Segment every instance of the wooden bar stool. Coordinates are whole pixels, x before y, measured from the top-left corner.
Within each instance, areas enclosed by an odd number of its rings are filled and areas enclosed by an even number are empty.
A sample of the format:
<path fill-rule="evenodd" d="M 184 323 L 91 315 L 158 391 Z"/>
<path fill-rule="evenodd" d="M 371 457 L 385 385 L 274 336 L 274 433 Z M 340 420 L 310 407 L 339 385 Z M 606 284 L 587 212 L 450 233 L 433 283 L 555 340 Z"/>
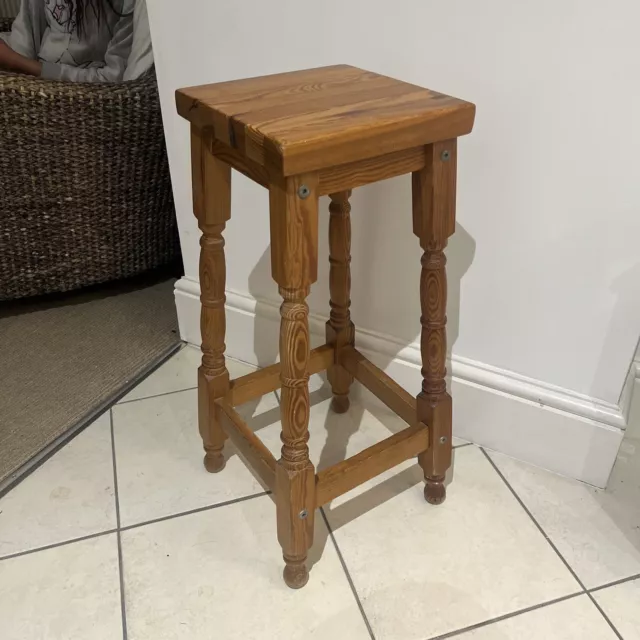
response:
<path fill-rule="evenodd" d="M 312 542 L 315 509 L 407 459 L 416 455 L 426 478 L 425 499 L 435 505 L 445 500 L 444 476 L 451 463 L 451 399 L 446 389 L 446 282 L 444 249 L 455 226 L 456 138 L 471 132 L 476 108 L 471 103 L 350 66 L 342 65 L 182 89 L 176 93 L 178 113 L 191 122 L 193 204 L 202 234 L 200 259 L 202 364 L 198 372 L 199 429 L 204 442 L 206 470 L 216 473 L 224 468 L 223 447 L 228 436 L 274 493 L 277 507 L 277 532 L 285 560 L 284 578 L 287 585 L 299 589 L 309 580 L 305 561 Z M 415 399 L 354 348 L 354 326 L 350 318 L 350 194 L 353 187 L 412 172 L 413 230 L 424 250 L 420 285 L 421 311 L 422 390 Z M 231 381 L 225 365 L 225 265 L 223 231 L 231 213 L 231 167 L 269 190 L 272 275 L 281 295 L 280 363 Z M 333 393 L 332 407 L 337 413 L 348 410 L 350 384 L 357 379 L 409 424 L 408 428 L 342 462 L 316 474 L 308 452 L 309 375 L 326 369 Z M 330 316 L 326 330 L 326 344 L 310 351 L 307 298 L 311 284 L 317 280 L 318 230 L 318 197 L 330 195 Z M 234 406 L 281 388 L 282 451 L 280 460 L 275 458 L 235 411 Z"/>

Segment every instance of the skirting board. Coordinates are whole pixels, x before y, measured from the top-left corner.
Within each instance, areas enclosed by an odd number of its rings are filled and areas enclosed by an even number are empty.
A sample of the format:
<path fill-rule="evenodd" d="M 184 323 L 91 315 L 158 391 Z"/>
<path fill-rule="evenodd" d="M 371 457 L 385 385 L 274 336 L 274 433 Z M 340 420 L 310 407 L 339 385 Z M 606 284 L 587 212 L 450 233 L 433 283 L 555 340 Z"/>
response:
<path fill-rule="evenodd" d="M 454 434 L 458 437 L 572 478 L 600 487 L 606 485 L 624 434 L 636 374 L 640 371 L 640 363 L 632 365 L 618 406 L 612 404 L 458 356 L 453 356 L 449 364 L 451 393 L 454 399 Z M 271 301 L 258 301 L 247 295 L 226 291 L 226 307 L 227 319 L 226 334 L 227 356 L 265 367 L 277 359 L 280 316 L 278 304 Z M 356 345 L 373 361 L 410 392 L 419 390 L 422 378 L 419 343 L 404 344 L 389 336 L 357 328 Z M 195 345 L 200 345 L 200 323 L 199 282 L 184 277 L 176 283 L 175 292 L 181 339 Z M 310 314 L 309 322 L 313 347 L 323 343 L 325 318 Z"/>

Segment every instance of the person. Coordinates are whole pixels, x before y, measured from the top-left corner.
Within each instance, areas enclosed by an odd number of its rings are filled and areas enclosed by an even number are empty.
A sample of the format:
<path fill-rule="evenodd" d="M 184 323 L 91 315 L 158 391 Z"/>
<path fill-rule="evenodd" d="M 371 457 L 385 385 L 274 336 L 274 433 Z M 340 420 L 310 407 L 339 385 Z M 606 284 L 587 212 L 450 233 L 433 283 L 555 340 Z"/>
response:
<path fill-rule="evenodd" d="M 136 79 L 153 65 L 153 56 L 145 0 L 22 0 L 20 11 L 13 23 L 11 32 L 0 39 L 0 70 L 26 74 L 53 80 L 84 82 L 116 82 Z"/>

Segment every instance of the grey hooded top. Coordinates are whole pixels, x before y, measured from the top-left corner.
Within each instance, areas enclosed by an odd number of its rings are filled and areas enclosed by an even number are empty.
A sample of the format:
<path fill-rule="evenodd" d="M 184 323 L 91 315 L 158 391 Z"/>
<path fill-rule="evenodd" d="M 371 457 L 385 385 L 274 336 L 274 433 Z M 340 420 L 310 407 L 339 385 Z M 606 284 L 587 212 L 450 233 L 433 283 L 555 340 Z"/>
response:
<path fill-rule="evenodd" d="M 85 26 L 80 36 L 76 21 L 75 0 L 22 0 L 21 9 L 12 26 L 12 31 L 4 39 L 13 50 L 25 56 L 42 62 L 41 78 L 82 82 L 115 82 L 137 78 L 151 66 L 153 62 L 145 0 L 112 0 L 114 12 L 106 0 L 96 0 L 104 3 L 105 9 L 102 20 L 98 23 L 91 8 L 87 6 Z M 136 31 L 134 44 L 134 26 Z"/>

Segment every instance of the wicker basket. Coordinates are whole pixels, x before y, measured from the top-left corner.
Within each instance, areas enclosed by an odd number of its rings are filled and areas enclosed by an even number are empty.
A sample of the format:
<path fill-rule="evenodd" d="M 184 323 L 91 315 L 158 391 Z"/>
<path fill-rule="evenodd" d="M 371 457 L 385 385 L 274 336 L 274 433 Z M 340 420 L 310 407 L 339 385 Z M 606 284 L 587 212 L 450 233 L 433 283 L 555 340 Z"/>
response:
<path fill-rule="evenodd" d="M 57 82 L 11 74 L 0 74 L 0 300 L 70 290 L 97 283 L 131 276 L 175 260 L 179 255 L 178 235 L 155 75 L 151 72 L 138 80 L 121 83 L 79 83 Z M 0 22 L 0 30 L 8 28 L 9 21 Z"/>

